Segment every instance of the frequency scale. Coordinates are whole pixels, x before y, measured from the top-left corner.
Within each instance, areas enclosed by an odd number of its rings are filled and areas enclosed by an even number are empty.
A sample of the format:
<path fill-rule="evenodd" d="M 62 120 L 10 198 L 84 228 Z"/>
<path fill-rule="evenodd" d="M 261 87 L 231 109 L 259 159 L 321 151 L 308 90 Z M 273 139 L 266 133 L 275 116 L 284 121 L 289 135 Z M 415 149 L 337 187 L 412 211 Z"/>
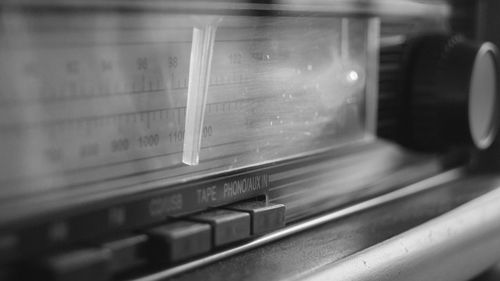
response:
<path fill-rule="evenodd" d="M 146 16 L 105 13 L 77 15 L 69 19 L 66 15 L 42 14 L 34 20 L 18 14 L 7 14 L 3 25 L 0 76 L 2 86 L 0 98 L 1 159 L 11 159 L 0 164 L 1 202 L 48 194 L 86 193 L 93 186 L 70 188 L 68 187 L 130 176 L 130 183 L 159 180 L 161 186 L 313 153 L 373 138 L 376 106 L 376 55 L 378 20 L 374 18 L 263 17 L 241 16 L 150 15 Z M 99 192 L 117 188 L 111 184 L 104 188 L 100 185 Z"/>

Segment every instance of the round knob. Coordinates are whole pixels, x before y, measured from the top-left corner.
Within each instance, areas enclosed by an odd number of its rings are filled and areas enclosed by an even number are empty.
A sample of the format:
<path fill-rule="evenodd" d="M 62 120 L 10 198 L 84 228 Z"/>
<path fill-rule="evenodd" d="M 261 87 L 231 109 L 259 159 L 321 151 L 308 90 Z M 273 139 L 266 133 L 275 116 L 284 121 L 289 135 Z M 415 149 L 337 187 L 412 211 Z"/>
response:
<path fill-rule="evenodd" d="M 452 36 L 440 34 L 433 34 L 420 37 L 413 42 L 410 53 L 410 86 L 409 90 L 410 124 L 409 140 L 414 147 L 427 150 L 441 150 L 454 145 L 472 145 L 480 149 L 484 149 L 490 146 L 494 139 L 497 131 L 498 93 L 498 56 L 496 47 L 490 43 L 477 44 L 466 40 L 460 36 Z"/>

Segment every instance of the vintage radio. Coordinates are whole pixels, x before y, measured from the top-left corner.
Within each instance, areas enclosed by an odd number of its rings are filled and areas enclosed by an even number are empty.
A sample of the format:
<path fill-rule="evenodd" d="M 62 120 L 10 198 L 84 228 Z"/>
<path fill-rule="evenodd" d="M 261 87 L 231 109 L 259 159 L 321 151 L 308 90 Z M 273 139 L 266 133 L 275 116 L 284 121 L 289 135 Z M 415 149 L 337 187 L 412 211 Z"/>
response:
<path fill-rule="evenodd" d="M 0 4 L 0 280 L 162 280 L 170 277 L 185 280 L 211 279 L 260 280 L 300 278 L 323 267 L 449 211 L 483 194 L 493 196 L 498 179 L 493 175 L 470 171 L 486 162 L 478 152 L 493 146 L 497 128 L 497 48 L 491 43 L 480 43 L 474 27 L 481 22 L 469 11 L 483 7 L 477 2 L 409 1 L 169 1 L 53 1 L 5 1 Z M 471 232 L 483 237 L 499 231 L 489 221 L 499 217 L 484 204 L 483 231 Z M 469 275 L 457 270 L 467 279 L 495 262 L 494 254 L 482 255 Z M 362 272 L 341 264 L 333 269 L 353 276 Z M 310 278 L 332 277 L 327 270 Z M 410 256 L 421 257 L 409 246 Z"/>

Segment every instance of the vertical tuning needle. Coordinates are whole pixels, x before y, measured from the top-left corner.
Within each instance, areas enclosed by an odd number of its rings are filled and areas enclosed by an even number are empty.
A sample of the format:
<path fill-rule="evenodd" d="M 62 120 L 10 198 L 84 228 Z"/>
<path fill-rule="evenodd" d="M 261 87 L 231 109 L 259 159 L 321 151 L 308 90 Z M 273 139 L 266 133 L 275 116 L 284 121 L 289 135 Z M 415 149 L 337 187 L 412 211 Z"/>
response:
<path fill-rule="evenodd" d="M 185 134 L 183 146 L 183 153 L 182 162 L 188 165 L 198 165 L 199 159 L 207 96 L 208 88 L 210 79 L 211 65 L 213 53 L 214 42 L 218 20 L 210 23 L 193 27 L 193 33 L 190 62 L 185 125 Z"/>

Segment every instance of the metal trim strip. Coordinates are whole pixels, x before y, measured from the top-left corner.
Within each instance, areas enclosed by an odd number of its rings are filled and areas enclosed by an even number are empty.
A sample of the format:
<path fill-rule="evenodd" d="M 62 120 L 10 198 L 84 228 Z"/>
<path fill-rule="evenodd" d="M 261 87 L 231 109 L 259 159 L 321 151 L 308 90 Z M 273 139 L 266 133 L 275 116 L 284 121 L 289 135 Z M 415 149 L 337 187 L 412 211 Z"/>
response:
<path fill-rule="evenodd" d="M 401 280 L 402 276 L 406 281 L 429 280 L 453 281 L 468 280 L 495 264 L 500 258 L 500 203 L 500 189 L 496 189 L 438 217 L 385 241 L 325 267 L 306 278 L 302 275 L 301 280 L 313 281 L 330 280 L 348 280 L 352 281 L 371 280 L 387 281 L 392 280 Z"/>

